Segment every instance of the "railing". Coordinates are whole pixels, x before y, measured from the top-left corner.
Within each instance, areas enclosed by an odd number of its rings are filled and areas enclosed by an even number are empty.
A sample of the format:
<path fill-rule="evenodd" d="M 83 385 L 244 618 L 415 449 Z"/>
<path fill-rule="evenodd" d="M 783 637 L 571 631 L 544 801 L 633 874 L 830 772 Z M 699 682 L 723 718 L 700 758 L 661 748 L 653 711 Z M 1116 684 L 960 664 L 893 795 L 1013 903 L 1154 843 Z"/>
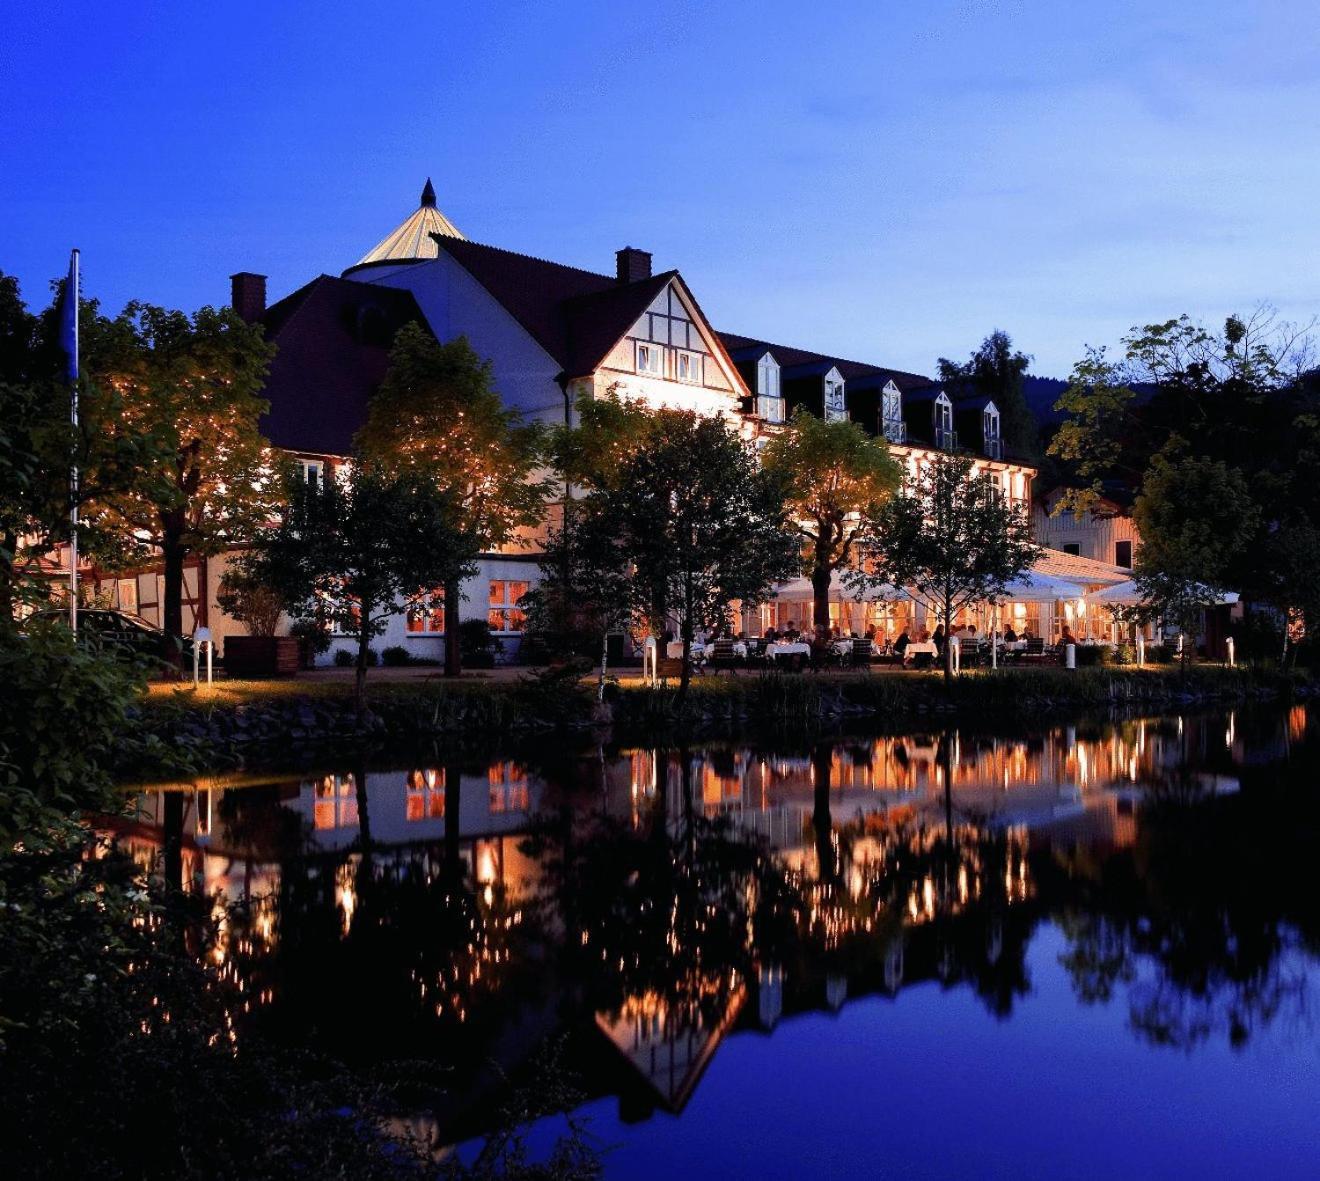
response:
<path fill-rule="evenodd" d="M 1002 440 L 998 437 L 985 438 L 984 445 L 985 454 L 990 458 L 997 460 L 1002 459 Z"/>
<path fill-rule="evenodd" d="M 935 443 L 936 447 L 947 450 L 956 450 L 958 446 L 957 432 L 953 428 L 936 426 L 935 431 Z"/>
<path fill-rule="evenodd" d="M 903 444 L 906 440 L 906 423 L 901 420 L 887 419 L 882 421 L 883 436 L 888 441 L 897 444 Z"/>

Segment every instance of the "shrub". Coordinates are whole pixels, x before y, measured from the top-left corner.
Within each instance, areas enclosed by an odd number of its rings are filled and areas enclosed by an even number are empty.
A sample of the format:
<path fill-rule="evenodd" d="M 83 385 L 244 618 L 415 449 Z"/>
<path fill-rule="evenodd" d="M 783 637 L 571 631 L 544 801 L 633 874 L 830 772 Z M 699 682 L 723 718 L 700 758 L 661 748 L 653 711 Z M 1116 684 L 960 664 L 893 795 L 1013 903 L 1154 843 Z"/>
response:
<path fill-rule="evenodd" d="M 387 647 L 382 651 L 380 659 L 381 664 L 386 667 L 404 667 L 413 662 L 408 650 L 402 646 L 395 645 Z"/>
<path fill-rule="evenodd" d="M 492 632 L 486 619 L 470 619 L 461 622 L 459 628 L 459 638 L 461 658 L 464 664 L 470 667 L 494 667 L 496 653 L 502 652 L 502 643 Z"/>
<path fill-rule="evenodd" d="M 355 667 L 357 662 L 357 653 L 355 649 L 337 649 L 334 655 L 333 660 L 336 667 L 347 668 Z M 367 649 L 366 664 L 370 667 L 374 667 L 379 661 L 378 655 L 374 649 Z"/>
<path fill-rule="evenodd" d="M 4 688 L 6 707 L 0 711 L 0 843 L 27 828 L 30 818 L 45 807 L 67 811 L 111 807 L 112 786 L 107 769 L 117 750 L 138 739 L 130 712 L 142 687 L 143 664 L 124 655 L 121 650 L 103 649 L 88 637 L 77 641 L 62 620 L 32 620 L 22 632 L 0 626 L 0 683 Z"/>

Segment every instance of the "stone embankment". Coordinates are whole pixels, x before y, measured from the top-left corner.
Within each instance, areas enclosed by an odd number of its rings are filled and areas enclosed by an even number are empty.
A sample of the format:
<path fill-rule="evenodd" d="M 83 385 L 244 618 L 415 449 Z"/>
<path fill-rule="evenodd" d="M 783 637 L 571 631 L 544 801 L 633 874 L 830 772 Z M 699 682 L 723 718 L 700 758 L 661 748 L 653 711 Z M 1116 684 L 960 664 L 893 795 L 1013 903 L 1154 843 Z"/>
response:
<path fill-rule="evenodd" d="M 267 694 L 257 690 L 238 700 L 216 703 L 182 694 L 152 698 L 138 710 L 139 731 L 123 744 L 126 769 L 169 763 L 201 769 L 234 766 L 267 751 L 329 745 L 423 741 L 435 738 L 501 738 L 555 731 L 586 731 L 609 724 L 619 737 L 644 737 L 680 727 L 693 730 L 836 726 L 873 720 L 890 728 L 937 717 L 972 722 L 1001 719 L 1017 722 L 1067 711 L 1167 711 L 1258 699 L 1309 696 L 1320 687 L 1305 674 L 1267 669 L 1196 666 L 1183 673 L 1176 668 L 1013 671 L 965 675 L 947 686 L 938 675 L 771 675 L 698 679 L 681 702 L 676 687 L 608 686 L 604 705 L 598 702 L 592 685 L 568 674 L 531 674 L 517 681 L 447 683 L 441 680 L 376 686 L 361 716 L 348 693 L 300 695 L 286 684 Z"/>

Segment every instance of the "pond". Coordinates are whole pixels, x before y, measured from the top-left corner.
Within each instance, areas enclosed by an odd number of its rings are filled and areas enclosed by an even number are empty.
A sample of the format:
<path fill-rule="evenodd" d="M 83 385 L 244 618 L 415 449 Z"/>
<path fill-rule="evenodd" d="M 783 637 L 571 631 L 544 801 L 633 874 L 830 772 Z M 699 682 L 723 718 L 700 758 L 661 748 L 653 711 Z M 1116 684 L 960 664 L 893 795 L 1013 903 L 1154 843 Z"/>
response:
<path fill-rule="evenodd" d="M 1320 1175 L 1320 801 L 1320 710 L 1297 705 L 982 733 L 970 728 L 654 747 L 545 741 L 526 750 L 415 752 L 149 788 L 115 835 L 137 857 L 214 899 L 221 937 L 207 953 L 245 990 L 247 1030 L 328 1053 L 363 1071 L 403 1059 L 444 1066 L 444 1099 L 407 1114 L 445 1152 L 467 1153 L 509 1110 L 533 1114 L 532 1150 L 546 1152 L 574 1116 L 611 1176 L 1207 1177 Z"/>

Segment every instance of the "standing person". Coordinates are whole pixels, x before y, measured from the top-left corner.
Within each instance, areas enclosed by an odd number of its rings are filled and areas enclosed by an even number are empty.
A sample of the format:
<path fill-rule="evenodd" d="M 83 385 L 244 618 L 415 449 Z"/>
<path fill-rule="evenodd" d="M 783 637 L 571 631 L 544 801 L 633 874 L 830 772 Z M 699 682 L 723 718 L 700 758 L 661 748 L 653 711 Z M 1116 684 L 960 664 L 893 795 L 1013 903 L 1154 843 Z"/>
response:
<path fill-rule="evenodd" d="M 943 658 L 947 638 L 944 625 L 941 623 L 937 627 L 932 637 L 932 641 L 935 645 L 939 656 Z"/>

